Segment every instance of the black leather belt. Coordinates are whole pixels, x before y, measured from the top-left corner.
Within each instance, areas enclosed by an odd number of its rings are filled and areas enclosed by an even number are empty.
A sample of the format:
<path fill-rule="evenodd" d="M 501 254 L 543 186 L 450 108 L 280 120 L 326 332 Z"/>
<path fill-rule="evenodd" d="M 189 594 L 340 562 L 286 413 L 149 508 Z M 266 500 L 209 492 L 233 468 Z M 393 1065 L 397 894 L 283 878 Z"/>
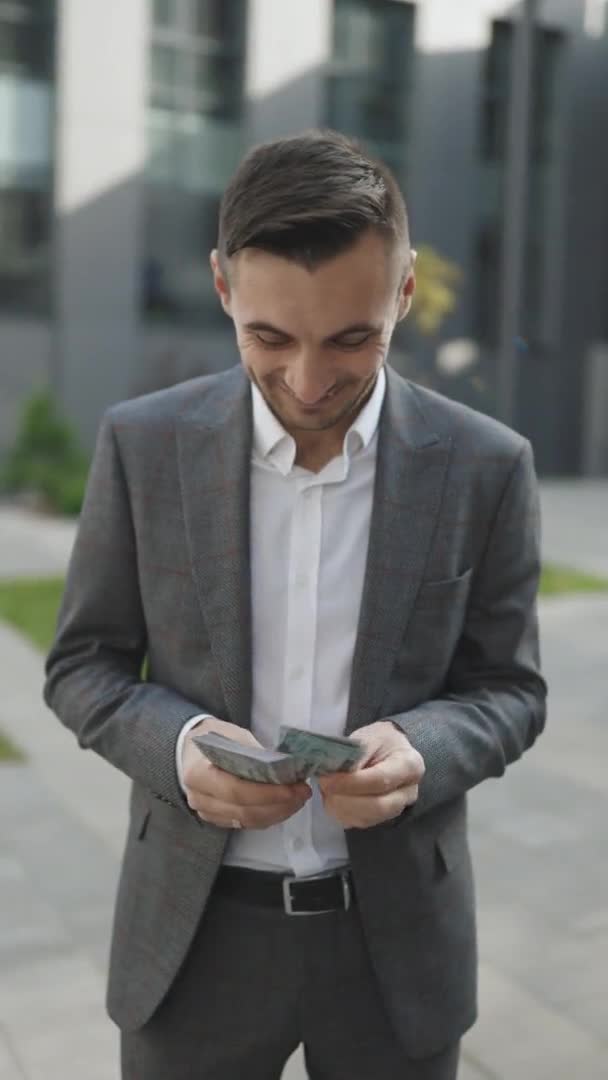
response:
<path fill-rule="evenodd" d="M 220 893 L 253 905 L 282 909 L 289 915 L 308 915 L 326 913 L 337 910 L 348 910 L 355 900 L 352 876 L 348 869 L 333 871 L 329 873 L 301 878 L 231 866 L 225 866 L 220 869 L 214 888 Z"/>

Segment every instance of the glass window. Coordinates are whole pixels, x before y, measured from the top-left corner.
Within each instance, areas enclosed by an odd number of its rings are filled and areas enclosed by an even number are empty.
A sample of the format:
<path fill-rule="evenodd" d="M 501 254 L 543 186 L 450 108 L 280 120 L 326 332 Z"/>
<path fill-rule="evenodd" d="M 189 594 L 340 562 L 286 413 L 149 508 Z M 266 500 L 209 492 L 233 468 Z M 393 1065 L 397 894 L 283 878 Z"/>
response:
<path fill-rule="evenodd" d="M 208 253 L 217 240 L 217 217 L 222 191 L 241 157 L 247 0 L 182 0 L 169 33 L 158 22 L 152 33 L 149 66 L 149 105 L 147 119 L 147 176 L 143 231 L 145 251 L 142 273 L 142 304 L 148 316 L 188 323 L 221 316 L 208 267 Z"/>
<path fill-rule="evenodd" d="M 479 220 L 473 256 L 475 292 L 473 307 L 473 333 L 480 342 L 494 347 L 498 341 L 501 286 L 502 232 L 503 207 L 513 60 L 514 26 L 508 20 L 495 20 L 492 24 L 491 40 L 485 54 L 483 65 L 480 110 L 480 156 L 482 165 L 479 207 Z"/>
<path fill-rule="evenodd" d="M 156 28 L 169 28 L 175 25 L 178 21 L 178 11 L 180 0 L 153 0 L 153 22 Z"/>
<path fill-rule="evenodd" d="M 530 111 L 526 254 L 526 285 L 523 296 L 522 335 L 537 342 L 543 337 L 543 315 L 547 286 L 548 232 L 552 227 L 559 173 L 559 144 L 562 122 L 561 105 L 559 93 L 561 66 L 564 49 L 564 34 L 550 27 L 536 26 L 533 32 L 533 57 L 529 107 Z M 492 26 L 492 39 L 485 58 L 481 99 L 480 155 L 482 164 L 479 231 L 475 257 L 476 319 L 475 331 L 480 341 L 495 345 L 498 338 L 499 308 L 501 289 L 501 252 L 508 143 L 509 112 L 514 77 L 514 23 L 497 19 Z"/>
<path fill-rule="evenodd" d="M 409 103 L 414 55 L 414 5 L 397 0 L 334 0 L 333 61 L 327 83 L 327 123 L 333 128 L 363 139 L 370 150 L 389 163 L 401 179 L 404 175 L 407 153 Z"/>
<path fill-rule="evenodd" d="M 152 91 L 155 99 L 172 100 L 177 75 L 178 51 L 173 47 L 162 44 L 154 44 L 151 50 L 150 75 Z"/>
<path fill-rule="evenodd" d="M 243 24 L 246 14 L 241 3 L 233 0 L 224 0 L 220 3 L 215 0 L 192 0 L 193 6 L 193 32 L 203 37 L 210 43 L 214 44 L 223 51 L 229 48 L 231 40 L 237 43 L 243 38 Z"/>
<path fill-rule="evenodd" d="M 54 64 L 54 7 L 47 0 L 25 3 L 5 3 L 0 0 L 0 304 L 4 309 L 44 314 L 48 307 L 50 288 L 50 263 L 52 188 L 53 72 Z"/>
<path fill-rule="evenodd" d="M 507 147 L 508 119 L 511 90 L 511 70 L 513 59 L 513 24 L 506 21 L 494 21 L 491 42 L 485 57 L 483 80 L 481 119 L 481 149 L 482 159 L 486 161 L 504 161 Z"/>

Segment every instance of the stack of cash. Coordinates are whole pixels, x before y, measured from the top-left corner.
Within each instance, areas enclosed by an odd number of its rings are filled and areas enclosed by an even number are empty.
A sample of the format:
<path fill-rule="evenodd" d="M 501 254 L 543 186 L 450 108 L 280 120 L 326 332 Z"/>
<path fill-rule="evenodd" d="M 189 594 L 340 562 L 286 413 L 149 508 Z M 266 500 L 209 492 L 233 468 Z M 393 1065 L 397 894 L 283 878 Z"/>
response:
<path fill-rule="evenodd" d="M 258 782 L 288 784 L 313 777 L 341 771 L 349 771 L 362 759 L 364 748 L 352 738 L 333 736 L 326 736 L 310 731 L 281 724 L 277 749 L 272 750 L 244 745 L 217 733 L 209 733 L 193 736 L 193 740 L 205 757 L 216 766 L 241 778 Z"/>

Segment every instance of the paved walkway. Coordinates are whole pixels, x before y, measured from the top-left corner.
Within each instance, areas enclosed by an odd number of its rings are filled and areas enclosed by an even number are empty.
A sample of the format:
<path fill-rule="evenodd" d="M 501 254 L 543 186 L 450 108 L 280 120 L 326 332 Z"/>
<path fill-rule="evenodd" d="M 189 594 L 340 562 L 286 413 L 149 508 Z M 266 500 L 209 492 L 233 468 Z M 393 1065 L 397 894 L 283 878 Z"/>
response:
<path fill-rule="evenodd" d="M 545 555 L 553 561 L 591 571 L 608 577 L 608 480 L 594 480 L 566 481 L 554 480 L 542 482 L 541 493 Z"/>
<path fill-rule="evenodd" d="M 605 763 L 608 758 L 605 680 L 608 602 L 605 597 L 544 603 L 541 614 L 545 664 L 552 692 L 550 723 L 538 746 L 499 781 L 489 781 L 470 795 L 471 839 L 477 874 L 481 957 L 481 1018 L 466 1039 L 460 1080 L 603 1080 L 608 1070 L 608 863 L 604 856 L 608 804 Z M 26 750 L 27 766 L 2 766 L 0 790 L 0 890 L 3 920 L 0 929 L 0 1080 L 118 1080 L 115 1031 L 102 1011 L 111 909 L 126 818 L 127 781 L 92 754 L 83 752 L 40 702 L 41 658 L 31 646 L 0 624 L 3 683 L 0 726 Z M 0 575 L 61 572 L 71 543 L 71 528 L 0 507 Z M 583 568 L 600 569 L 603 549 L 598 527 L 608 537 L 608 485 L 588 498 L 575 549 L 564 550 L 565 523 L 581 512 L 578 491 L 544 489 L 546 554 Z M 295 1054 L 283 1080 L 302 1080 L 304 1074 L 300 1057 Z"/>

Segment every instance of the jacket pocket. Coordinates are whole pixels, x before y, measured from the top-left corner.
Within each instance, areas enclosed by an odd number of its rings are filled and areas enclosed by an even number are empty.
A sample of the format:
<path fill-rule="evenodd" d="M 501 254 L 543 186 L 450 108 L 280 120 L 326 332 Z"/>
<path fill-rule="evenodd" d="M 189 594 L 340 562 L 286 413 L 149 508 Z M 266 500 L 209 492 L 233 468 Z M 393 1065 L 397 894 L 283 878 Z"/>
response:
<path fill-rule="evenodd" d="M 442 869 L 449 874 L 464 857 L 467 849 L 466 830 L 461 817 L 455 817 L 444 826 L 435 839 L 435 845 Z"/>
<path fill-rule="evenodd" d="M 463 629 L 472 574 L 472 568 L 458 577 L 440 581 L 423 583 L 420 587 L 412 612 L 396 657 L 394 673 L 397 678 L 406 680 L 410 684 L 417 680 L 423 685 L 439 686 L 448 669 Z"/>

